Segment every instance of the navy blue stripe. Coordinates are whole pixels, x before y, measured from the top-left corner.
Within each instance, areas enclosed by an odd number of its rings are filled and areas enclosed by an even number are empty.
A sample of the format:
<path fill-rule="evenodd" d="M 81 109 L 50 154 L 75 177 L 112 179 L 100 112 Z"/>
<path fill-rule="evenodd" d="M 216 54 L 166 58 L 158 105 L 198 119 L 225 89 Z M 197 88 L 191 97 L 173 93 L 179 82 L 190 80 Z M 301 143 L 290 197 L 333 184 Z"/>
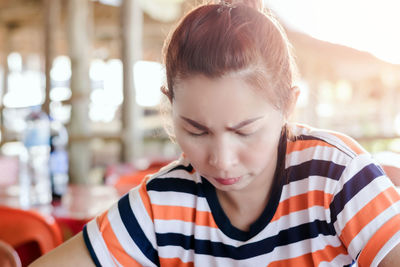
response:
<path fill-rule="evenodd" d="M 341 191 L 335 195 L 334 199 L 330 205 L 331 215 L 331 221 L 332 223 L 336 222 L 337 216 L 344 208 L 345 205 L 360 191 L 372 181 L 376 178 L 383 175 L 382 171 L 374 164 L 369 164 L 371 165 L 366 166 L 348 181 L 344 185 Z"/>
<path fill-rule="evenodd" d="M 101 267 L 101 265 L 99 261 L 91 244 L 87 231 L 87 226 L 85 225 L 82 231 L 83 236 L 84 240 L 84 241 L 89 252 L 94 263 L 97 267 Z"/>
<path fill-rule="evenodd" d="M 179 246 L 187 250 L 193 249 L 196 254 L 203 254 L 218 257 L 226 257 L 238 260 L 247 259 L 272 252 L 276 247 L 283 246 L 304 240 L 317 237 L 320 235 L 336 235 L 332 225 L 324 221 L 317 220 L 313 222 L 304 224 L 281 231 L 278 235 L 270 237 L 260 241 L 236 247 L 218 242 L 213 242 L 209 240 L 203 240 L 195 239 L 194 236 L 187 236 L 180 234 L 174 233 L 156 234 L 158 246 Z"/>
<path fill-rule="evenodd" d="M 189 166 L 179 165 L 177 166 L 167 172 L 168 173 L 170 173 L 176 170 L 184 170 L 190 173 L 193 171 L 193 168 L 191 164 L 187 165 Z"/>
<path fill-rule="evenodd" d="M 142 230 L 135 216 L 135 215 L 131 209 L 129 199 L 129 195 L 127 194 L 120 199 L 118 203 L 118 208 L 122 221 L 130 236 L 137 246 L 148 259 L 153 262 L 156 266 L 160 266 L 160 264 L 157 250 L 154 249 L 154 248 Z"/>
<path fill-rule="evenodd" d="M 310 176 L 320 176 L 336 180 L 339 180 L 346 166 L 340 165 L 330 161 L 318 160 L 313 159 L 304 163 L 287 168 L 287 172 L 289 177 L 288 182 L 298 181 L 309 177 Z"/>
<path fill-rule="evenodd" d="M 179 192 L 192 194 L 201 197 L 203 196 L 202 190 L 200 190 L 200 186 L 198 185 L 193 181 L 185 179 L 179 178 L 174 178 L 164 177 L 162 178 L 156 178 L 151 180 L 147 185 L 147 191 L 152 191 L 165 192 L 170 191 L 175 192 Z"/>
<path fill-rule="evenodd" d="M 349 267 L 354 266 L 352 265 L 356 262 L 354 261 L 351 262 L 353 263 L 346 265 L 342 266 L 345 267 Z"/>
<path fill-rule="evenodd" d="M 299 136 L 295 136 L 295 141 L 300 140 L 308 140 L 306 141 L 311 140 L 309 141 L 316 140 L 321 141 L 326 143 L 326 141 L 324 140 L 311 135 L 312 136 L 306 135 L 297 135 Z"/>

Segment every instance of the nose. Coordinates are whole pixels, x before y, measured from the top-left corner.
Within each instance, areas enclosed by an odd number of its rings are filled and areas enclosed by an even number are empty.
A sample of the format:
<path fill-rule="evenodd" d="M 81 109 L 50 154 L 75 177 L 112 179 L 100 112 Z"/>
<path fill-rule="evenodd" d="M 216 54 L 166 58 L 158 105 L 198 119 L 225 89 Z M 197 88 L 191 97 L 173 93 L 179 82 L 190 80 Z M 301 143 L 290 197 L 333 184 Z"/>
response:
<path fill-rule="evenodd" d="M 220 138 L 211 144 L 209 151 L 209 164 L 218 170 L 224 172 L 229 172 L 230 169 L 238 163 L 238 159 L 237 150 L 232 142 L 230 142 L 229 138 Z"/>

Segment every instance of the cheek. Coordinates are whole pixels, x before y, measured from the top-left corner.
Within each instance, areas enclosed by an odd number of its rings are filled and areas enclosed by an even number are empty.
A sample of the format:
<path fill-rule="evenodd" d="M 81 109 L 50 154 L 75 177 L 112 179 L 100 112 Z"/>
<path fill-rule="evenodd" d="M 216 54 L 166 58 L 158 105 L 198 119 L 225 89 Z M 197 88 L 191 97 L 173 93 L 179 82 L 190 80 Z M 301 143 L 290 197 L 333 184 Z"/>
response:
<path fill-rule="evenodd" d="M 204 157 L 204 151 L 205 151 L 201 144 L 201 142 L 196 142 L 193 137 L 191 137 L 185 134 L 178 130 L 179 131 L 175 131 L 176 135 L 176 141 L 181 149 L 192 164 L 195 164 L 202 161 Z"/>
<path fill-rule="evenodd" d="M 263 168 L 268 162 L 276 157 L 279 140 L 279 136 L 278 138 L 265 135 L 265 137 L 258 139 L 247 146 L 246 150 L 242 150 L 241 157 L 241 162 L 248 166 L 257 167 Z"/>

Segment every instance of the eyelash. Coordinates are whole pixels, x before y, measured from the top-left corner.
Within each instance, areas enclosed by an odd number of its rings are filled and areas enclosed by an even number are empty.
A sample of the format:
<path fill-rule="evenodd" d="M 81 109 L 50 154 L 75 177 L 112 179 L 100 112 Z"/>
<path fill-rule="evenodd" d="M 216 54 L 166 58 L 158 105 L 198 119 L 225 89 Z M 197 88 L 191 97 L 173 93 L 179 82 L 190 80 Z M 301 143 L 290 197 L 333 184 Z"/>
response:
<path fill-rule="evenodd" d="M 188 132 L 189 134 L 190 135 L 194 137 L 198 137 L 203 136 L 209 133 L 205 132 L 199 133 Z M 238 132 L 234 132 L 238 135 L 242 137 L 247 137 L 251 135 L 252 134 L 246 134 Z"/>
<path fill-rule="evenodd" d="M 207 132 L 198 133 L 188 132 L 188 134 L 194 137 L 198 137 L 203 136 L 207 134 Z"/>
<path fill-rule="evenodd" d="M 246 134 L 238 132 L 235 133 L 242 137 L 247 137 L 251 135 L 252 134 Z"/>

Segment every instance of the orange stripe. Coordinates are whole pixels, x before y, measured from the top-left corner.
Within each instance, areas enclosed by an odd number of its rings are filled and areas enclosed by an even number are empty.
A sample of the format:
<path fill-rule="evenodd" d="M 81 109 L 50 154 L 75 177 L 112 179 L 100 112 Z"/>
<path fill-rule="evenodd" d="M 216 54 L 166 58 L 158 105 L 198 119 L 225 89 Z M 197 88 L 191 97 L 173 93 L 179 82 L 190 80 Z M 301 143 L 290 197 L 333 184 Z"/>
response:
<path fill-rule="evenodd" d="M 154 219 L 165 220 L 179 220 L 187 222 L 193 222 L 197 225 L 218 228 L 213 218 L 211 213 L 206 211 L 199 211 L 193 208 L 177 206 L 153 205 Z"/>
<path fill-rule="evenodd" d="M 365 247 L 362 251 L 359 258 L 359 266 L 370 266 L 376 256 L 382 248 L 393 236 L 395 234 L 400 231 L 400 214 L 398 214 L 392 218 L 387 222 L 374 234 Z"/>
<path fill-rule="evenodd" d="M 400 200 L 400 196 L 394 187 L 391 187 L 386 190 L 382 192 L 373 199 L 358 212 L 349 220 L 343 229 L 341 233 L 340 238 L 347 247 L 351 242 L 365 226 L 373 220 L 377 216 L 389 207 L 394 203 Z"/>
<path fill-rule="evenodd" d="M 367 152 L 356 142 L 356 141 L 349 137 L 345 135 L 340 134 L 335 132 L 328 132 L 337 137 L 349 147 L 357 154 L 363 154 Z"/>
<path fill-rule="evenodd" d="M 97 221 L 99 229 L 102 234 L 103 238 L 108 249 L 118 262 L 124 266 L 142 266 L 136 262 L 133 258 L 126 254 L 124 249 L 122 247 L 111 227 L 110 223 L 107 216 L 108 212 L 104 212 L 102 215 L 97 218 Z M 114 264 L 115 262 L 113 258 Z"/>
<path fill-rule="evenodd" d="M 103 225 L 104 225 L 104 222 L 106 217 L 108 213 L 108 210 L 107 210 L 100 215 L 96 217 L 96 222 L 99 228 Z"/>
<path fill-rule="evenodd" d="M 328 194 L 323 191 L 317 190 L 313 191 L 310 191 L 306 193 L 300 195 L 294 196 L 281 202 L 279 205 L 275 214 L 271 221 L 276 221 L 281 217 L 297 211 L 304 210 L 314 206 L 321 206 L 328 209 L 332 199 L 332 194 Z"/>
<path fill-rule="evenodd" d="M 160 258 L 160 265 L 164 267 L 164 266 L 169 267 L 167 266 L 176 267 L 193 267 L 195 263 L 191 262 L 184 263 L 181 259 L 177 258 Z"/>
<path fill-rule="evenodd" d="M 269 267 L 294 266 L 317 266 L 324 261 L 329 262 L 341 254 L 348 255 L 347 251 L 344 246 L 335 247 L 328 245 L 323 249 L 297 257 L 284 260 L 276 261 L 268 265 Z"/>
<path fill-rule="evenodd" d="M 147 181 L 149 178 L 150 177 L 145 177 L 142 181 L 139 190 L 139 194 L 143 204 L 148 214 L 152 221 L 154 221 L 154 216 L 152 210 L 150 199 L 147 192 L 146 187 Z"/>
<path fill-rule="evenodd" d="M 303 140 L 299 139 L 295 141 L 291 141 L 287 142 L 287 147 L 286 154 L 289 154 L 296 151 L 300 151 L 313 147 L 321 146 L 330 147 L 334 147 L 334 146 L 326 142 L 319 140 Z"/>

